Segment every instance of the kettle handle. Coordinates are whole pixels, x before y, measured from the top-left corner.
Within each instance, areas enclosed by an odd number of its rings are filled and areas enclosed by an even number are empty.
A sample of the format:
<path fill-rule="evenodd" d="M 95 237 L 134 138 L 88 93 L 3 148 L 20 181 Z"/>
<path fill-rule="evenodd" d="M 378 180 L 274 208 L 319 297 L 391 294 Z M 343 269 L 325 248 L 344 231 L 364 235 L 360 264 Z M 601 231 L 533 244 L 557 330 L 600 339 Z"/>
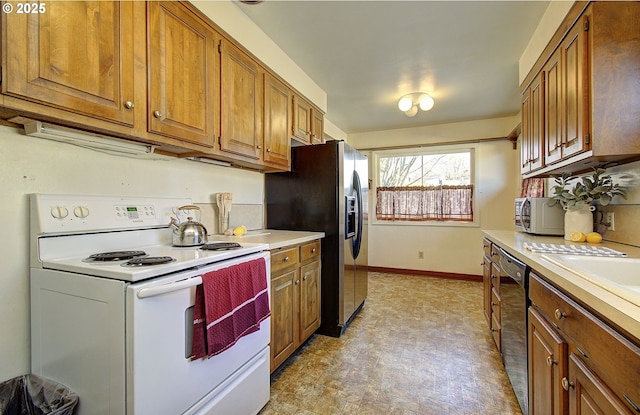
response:
<path fill-rule="evenodd" d="M 199 207 L 195 205 L 183 205 L 185 206 L 178 207 L 177 210 L 200 210 L 200 207 Z"/>

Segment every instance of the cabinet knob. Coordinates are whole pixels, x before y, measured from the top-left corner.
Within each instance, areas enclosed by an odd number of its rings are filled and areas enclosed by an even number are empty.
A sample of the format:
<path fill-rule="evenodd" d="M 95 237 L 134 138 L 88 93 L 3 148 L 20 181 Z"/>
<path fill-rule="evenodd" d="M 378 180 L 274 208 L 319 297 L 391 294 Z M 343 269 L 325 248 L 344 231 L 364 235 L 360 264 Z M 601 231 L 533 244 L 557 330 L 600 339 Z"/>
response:
<path fill-rule="evenodd" d="M 552 356 L 550 355 L 549 355 L 546 360 L 547 365 L 550 367 L 557 364 L 557 361 L 553 360 Z"/>
<path fill-rule="evenodd" d="M 153 112 L 153 116 L 156 118 L 162 118 L 163 116 L 163 114 L 159 111 L 157 110 Z"/>
<path fill-rule="evenodd" d="M 284 258 L 283 261 L 284 262 L 288 262 L 289 261 L 289 257 L 288 256 Z"/>
<path fill-rule="evenodd" d="M 567 377 L 563 377 L 561 381 L 562 386 L 565 391 L 569 391 L 569 389 L 574 387 L 574 384 L 568 381 Z"/>
<path fill-rule="evenodd" d="M 269 154 L 272 150 L 269 148 L 267 148 L 266 152 L 267 151 Z"/>
<path fill-rule="evenodd" d="M 135 106 L 133 102 L 128 100 L 128 101 L 124 102 L 126 103 L 124 104 L 127 109 L 133 109 Z"/>
<path fill-rule="evenodd" d="M 262 147 L 263 146 L 259 145 L 258 144 L 257 149 L 262 149 Z"/>
<path fill-rule="evenodd" d="M 306 281 L 307 277 L 307 275 L 304 275 L 302 279 L 304 280 L 302 281 Z"/>
<path fill-rule="evenodd" d="M 566 318 L 566 313 L 562 312 L 560 309 L 556 309 L 554 312 L 555 318 L 558 320 L 562 320 L 560 319 Z"/>
<path fill-rule="evenodd" d="M 297 285 L 299 285 L 300 281 L 301 280 L 295 280 L 294 284 Z"/>
<path fill-rule="evenodd" d="M 497 304 L 496 303 L 492 301 L 491 304 L 492 307 L 495 307 Z"/>
<path fill-rule="evenodd" d="M 316 253 L 317 249 L 316 248 L 312 248 L 311 253 Z"/>

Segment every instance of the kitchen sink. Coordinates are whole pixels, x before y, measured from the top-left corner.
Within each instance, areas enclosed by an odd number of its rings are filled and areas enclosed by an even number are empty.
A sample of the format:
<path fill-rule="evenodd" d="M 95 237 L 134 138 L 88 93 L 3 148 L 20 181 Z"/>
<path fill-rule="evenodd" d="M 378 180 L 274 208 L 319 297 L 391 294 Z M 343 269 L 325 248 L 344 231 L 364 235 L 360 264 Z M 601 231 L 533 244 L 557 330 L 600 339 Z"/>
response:
<path fill-rule="evenodd" d="M 624 258 L 598 257 L 571 255 L 549 254 L 541 254 L 542 258 L 581 277 L 590 282 L 601 287 L 626 300 L 640 306 L 640 258 Z"/>

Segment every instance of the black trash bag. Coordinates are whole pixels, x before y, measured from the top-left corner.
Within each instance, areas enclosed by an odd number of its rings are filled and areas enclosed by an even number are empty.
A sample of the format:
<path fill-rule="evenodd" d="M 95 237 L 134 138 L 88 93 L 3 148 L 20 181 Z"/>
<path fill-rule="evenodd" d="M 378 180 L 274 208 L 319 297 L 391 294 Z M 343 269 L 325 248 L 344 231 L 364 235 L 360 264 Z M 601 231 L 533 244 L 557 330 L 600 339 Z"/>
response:
<path fill-rule="evenodd" d="M 75 393 L 65 386 L 54 381 L 33 375 L 25 375 L 11 379 L 0 384 L 0 415 L 72 415 L 78 402 L 78 397 Z"/>

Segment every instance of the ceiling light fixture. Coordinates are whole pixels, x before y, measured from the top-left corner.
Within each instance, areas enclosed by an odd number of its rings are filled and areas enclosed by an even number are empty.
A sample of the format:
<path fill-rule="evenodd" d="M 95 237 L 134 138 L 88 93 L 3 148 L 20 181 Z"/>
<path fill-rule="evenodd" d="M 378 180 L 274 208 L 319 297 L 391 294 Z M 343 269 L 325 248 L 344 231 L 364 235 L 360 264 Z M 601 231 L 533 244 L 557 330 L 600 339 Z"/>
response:
<path fill-rule="evenodd" d="M 406 116 L 411 117 L 415 116 L 418 112 L 418 108 L 424 111 L 428 111 L 433 108 L 434 104 L 434 100 L 429 94 L 422 92 L 415 92 L 404 95 L 399 99 L 398 104 L 398 108 L 405 113 Z"/>

